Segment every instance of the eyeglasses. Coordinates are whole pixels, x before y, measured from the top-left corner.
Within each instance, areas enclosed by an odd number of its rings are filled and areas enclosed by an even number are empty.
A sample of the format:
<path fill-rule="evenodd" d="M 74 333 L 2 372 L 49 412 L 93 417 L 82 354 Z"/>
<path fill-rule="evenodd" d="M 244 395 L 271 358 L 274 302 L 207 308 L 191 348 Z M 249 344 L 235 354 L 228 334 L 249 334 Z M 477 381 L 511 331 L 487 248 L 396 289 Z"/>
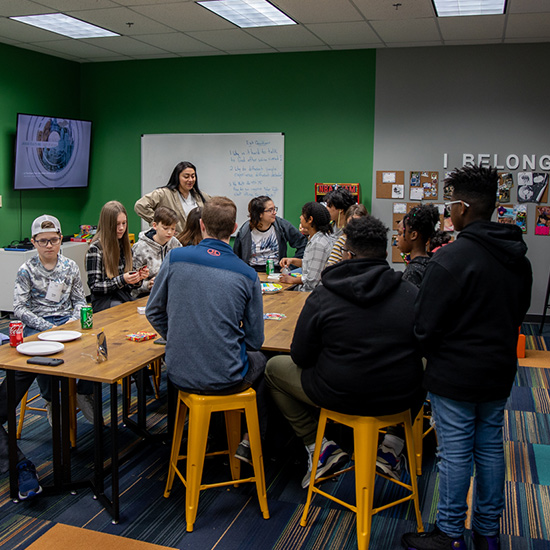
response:
<path fill-rule="evenodd" d="M 355 257 L 356 255 L 356 253 L 355 252 L 351 250 L 346 248 L 342 248 L 342 251 L 345 252 L 349 253 L 351 257 Z"/>
<path fill-rule="evenodd" d="M 55 237 L 51 239 L 38 239 L 33 242 L 37 243 L 39 247 L 45 247 L 49 244 L 53 245 L 51 246 L 55 246 L 57 245 L 61 242 L 61 238 L 59 237 Z"/>
<path fill-rule="evenodd" d="M 470 207 L 470 204 L 462 200 L 455 200 L 453 201 L 445 202 L 444 205 L 446 213 L 449 214 L 450 212 L 450 207 L 454 204 L 462 203 L 463 204 L 467 207 Z"/>
<path fill-rule="evenodd" d="M 265 209 L 264 212 L 269 213 L 277 213 L 278 211 L 278 207 L 271 207 L 273 208 Z"/>

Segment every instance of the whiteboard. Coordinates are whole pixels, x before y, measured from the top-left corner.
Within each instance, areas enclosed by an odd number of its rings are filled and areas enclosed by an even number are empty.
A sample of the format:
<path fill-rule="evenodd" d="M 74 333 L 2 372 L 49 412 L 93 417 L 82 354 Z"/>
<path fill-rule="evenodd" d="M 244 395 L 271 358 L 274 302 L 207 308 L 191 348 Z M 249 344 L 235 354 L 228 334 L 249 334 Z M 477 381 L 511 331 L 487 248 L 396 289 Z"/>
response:
<path fill-rule="evenodd" d="M 237 222 L 240 227 L 248 218 L 248 204 L 251 199 L 260 195 L 266 195 L 272 198 L 279 210 L 278 216 L 283 217 L 284 191 L 284 133 L 229 133 L 227 134 L 150 134 L 142 135 L 141 144 L 142 175 L 141 188 L 142 196 L 159 187 L 165 186 L 175 166 L 182 161 L 190 161 L 196 166 L 199 188 L 210 195 L 218 195 L 230 197 L 237 204 Z M 146 229 L 149 225 L 142 220 L 142 228 Z"/>

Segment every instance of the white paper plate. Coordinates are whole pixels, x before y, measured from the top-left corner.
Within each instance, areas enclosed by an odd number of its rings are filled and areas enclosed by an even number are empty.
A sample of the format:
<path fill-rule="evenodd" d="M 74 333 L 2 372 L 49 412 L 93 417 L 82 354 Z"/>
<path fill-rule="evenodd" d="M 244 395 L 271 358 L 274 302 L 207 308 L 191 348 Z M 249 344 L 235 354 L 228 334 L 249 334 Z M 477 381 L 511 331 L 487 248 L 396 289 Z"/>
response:
<path fill-rule="evenodd" d="M 35 341 L 19 344 L 16 348 L 18 352 L 26 355 L 35 356 L 51 355 L 61 351 L 64 349 L 64 344 L 57 342 L 42 342 Z"/>
<path fill-rule="evenodd" d="M 59 331 L 54 331 L 38 334 L 38 339 L 45 341 L 60 342 L 66 342 L 78 339 L 82 336 L 82 333 L 77 331 L 61 330 Z"/>

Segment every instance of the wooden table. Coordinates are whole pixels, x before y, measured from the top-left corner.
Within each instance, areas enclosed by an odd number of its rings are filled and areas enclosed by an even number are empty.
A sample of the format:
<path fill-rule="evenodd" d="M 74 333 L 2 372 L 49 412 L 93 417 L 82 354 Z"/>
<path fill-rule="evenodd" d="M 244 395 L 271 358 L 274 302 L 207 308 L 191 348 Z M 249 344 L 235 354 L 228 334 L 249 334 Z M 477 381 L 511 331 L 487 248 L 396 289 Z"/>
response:
<path fill-rule="evenodd" d="M 28 357 L 18 353 L 15 348 L 3 345 L 0 349 L 0 368 L 6 369 L 8 389 L 8 432 L 10 440 L 10 493 L 12 498 L 17 497 L 16 446 L 15 411 L 17 404 L 13 402 L 15 387 L 15 370 L 52 375 L 52 412 L 53 428 L 52 433 L 54 484 L 56 490 L 83 485 L 71 482 L 70 463 L 69 413 L 68 389 L 70 377 L 94 381 L 94 478 L 83 483 L 92 487 L 96 496 L 113 517 L 113 522 L 119 522 L 119 498 L 118 475 L 119 456 L 118 441 L 118 400 L 117 383 L 164 355 L 164 347 L 153 343 L 155 341 L 133 342 L 126 339 L 127 334 L 139 331 L 154 331 L 145 316 L 137 314 L 137 307 L 146 305 L 147 297 L 136 301 L 123 304 L 94 315 L 94 328 L 83 332 L 78 321 L 67 323 L 62 329 L 82 331 L 83 335 L 80 339 L 65 343 L 65 349 L 51 357 L 63 358 L 65 363 L 57 367 L 50 367 L 26 364 Z M 102 415 L 102 399 L 101 382 L 111 386 L 111 466 L 106 470 L 104 466 Z M 123 422 L 142 437 L 147 435 L 145 429 L 145 414 L 144 375 L 138 386 L 138 423 L 129 419 L 125 400 L 123 400 Z M 101 363 L 96 363 L 97 334 L 102 329 L 107 337 L 108 360 Z M 112 500 L 107 498 L 104 491 L 104 481 L 107 471 L 112 475 Z M 61 405 L 59 401 L 58 386 L 61 385 Z M 31 336 L 26 341 L 36 340 L 38 336 Z"/>
<path fill-rule="evenodd" d="M 298 318 L 305 302 L 310 293 L 309 292 L 289 291 L 290 292 L 284 291 L 272 294 L 264 294 L 264 313 L 284 313 L 287 318 L 280 320 L 264 320 L 264 327 L 265 339 L 261 350 L 268 351 L 274 351 L 286 353 L 290 353 L 290 347 Z"/>

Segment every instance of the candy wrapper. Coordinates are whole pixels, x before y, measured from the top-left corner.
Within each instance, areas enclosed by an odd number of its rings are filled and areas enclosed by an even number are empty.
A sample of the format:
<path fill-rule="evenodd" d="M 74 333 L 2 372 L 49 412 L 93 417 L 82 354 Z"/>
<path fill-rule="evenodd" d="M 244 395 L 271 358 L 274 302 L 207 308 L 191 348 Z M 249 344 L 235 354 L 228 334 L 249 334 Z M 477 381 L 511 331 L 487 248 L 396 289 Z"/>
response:
<path fill-rule="evenodd" d="M 139 332 L 130 334 L 127 334 L 126 337 L 128 340 L 138 342 L 152 339 L 156 337 L 157 335 L 156 333 L 140 331 Z"/>
<path fill-rule="evenodd" d="M 98 364 L 108 359 L 107 342 L 105 333 L 101 330 L 97 335 L 97 355 L 96 360 Z"/>
<path fill-rule="evenodd" d="M 285 314 L 277 313 L 265 313 L 264 316 L 264 320 L 275 320 L 279 321 L 287 317 L 286 316 Z"/>

